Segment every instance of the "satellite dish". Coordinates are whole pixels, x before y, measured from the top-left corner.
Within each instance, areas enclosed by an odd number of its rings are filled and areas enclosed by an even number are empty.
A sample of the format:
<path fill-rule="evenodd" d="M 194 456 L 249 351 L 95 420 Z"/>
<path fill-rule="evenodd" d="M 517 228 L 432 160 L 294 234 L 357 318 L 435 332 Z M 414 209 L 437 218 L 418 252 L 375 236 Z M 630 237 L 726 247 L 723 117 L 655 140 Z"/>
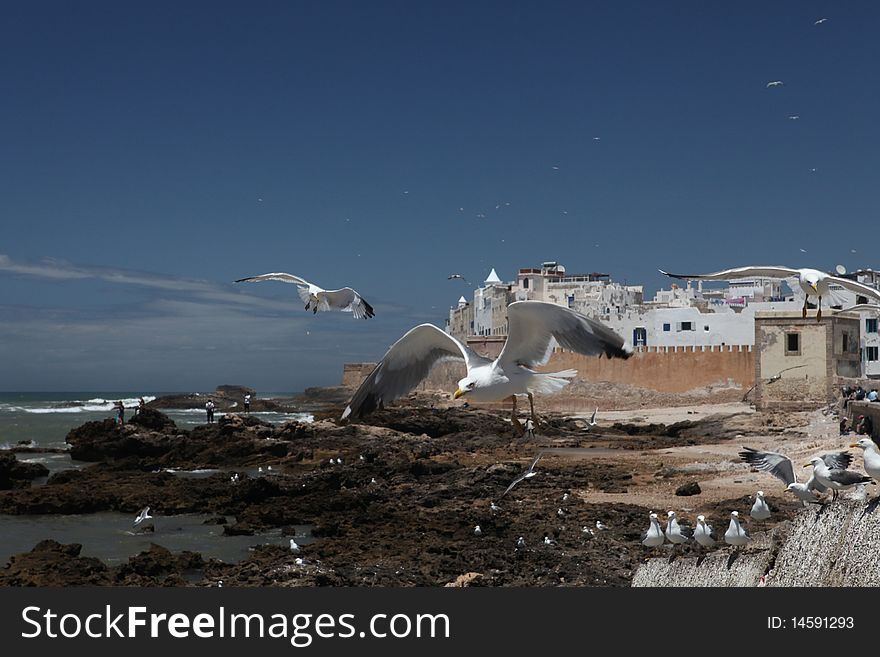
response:
<path fill-rule="evenodd" d="M 846 273 L 846 268 L 842 265 L 838 264 L 835 268 L 837 274 L 841 275 L 845 275 Z"/>

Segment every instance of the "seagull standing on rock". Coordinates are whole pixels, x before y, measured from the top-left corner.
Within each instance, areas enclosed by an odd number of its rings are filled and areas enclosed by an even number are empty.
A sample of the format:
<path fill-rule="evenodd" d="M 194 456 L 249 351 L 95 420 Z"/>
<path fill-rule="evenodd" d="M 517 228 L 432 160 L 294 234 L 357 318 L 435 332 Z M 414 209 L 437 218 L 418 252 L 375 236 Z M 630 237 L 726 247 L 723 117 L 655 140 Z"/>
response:
<path fill-rule="evenodd" d="M 297 544 L 293 538 L 291 538 L 289 542 L 289 547 L 292 553 L 299 553 L 301 550 L 300 546 Z"/>
<path fill-rule="evenodd" d="M 876 443 L 871 438 L 860 438 L 857 442 L 850 445 L 850 447 L 860 447 L 863 451 L 863 459 L 865 472 L 876 481 L 880 482 L 880 452 Z"/>
<path fill-rule="evenodd" d="M 660 547 L 665 541 L 665 536 L 658 519 L 658 515 L 653 512 L 649 514 L 649 527 L 642 535 L 642 544 L 647 547 Z"/>
<path fill-rule="evenodd" d="M 826 457 L 815 457 L 803 467 L 813 467 L 813 474 L 820 483 L 833 490 L 833 499 L 837 498 L 839 491 L 851 488 L 863 484 L 871 483 L 871 478 L 856 472 L 846 469 L 851 462 L 852 456 L 846 453 L 839 453 L 832 456 L 838 457 L 839 461 L 829 466 L 825 459 L 833 455 L 826 455 Z"/>
<path fill-rule="evenodd" d="M 710 548 L 715 546 L 717 539 L 712 526 L 707 524 L 704 515 L 699 515 L 697 518 L 697 523 L 693 533 L 693 537 L 696 542 L 703 547 Z"/>
<path fill-rule="evenodd" d="M 758 490 L 756 494 L 754 503 L 750 511 L 750 515 L 753 519 L 761 521 L 768 520 L 771 516 L 770 510 L 765 500 L 763 491 Z"/>
<path fill-rule="evenodd" d="M 724 535 L 724 539 L 727 544 L 737 547 L 743 546 L 749 543 L 752 539 L 747 530 L 740 524 L 739 515 L 737 511 L 732 511 L 730 515 L 730 523 L 728 528 Z"/>

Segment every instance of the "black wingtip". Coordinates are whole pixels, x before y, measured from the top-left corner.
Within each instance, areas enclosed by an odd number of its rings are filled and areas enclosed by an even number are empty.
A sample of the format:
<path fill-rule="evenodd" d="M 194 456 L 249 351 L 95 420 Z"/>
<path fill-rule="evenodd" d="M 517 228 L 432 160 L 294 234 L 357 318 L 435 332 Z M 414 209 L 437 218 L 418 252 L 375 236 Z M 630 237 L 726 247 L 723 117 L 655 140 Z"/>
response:
<path fill-rule="evenodd" d="M 371 318 L 375 316 L 374 310 L 372 306 L 364 300 L 362 299 L 365 309 L 365 319 Z"/>

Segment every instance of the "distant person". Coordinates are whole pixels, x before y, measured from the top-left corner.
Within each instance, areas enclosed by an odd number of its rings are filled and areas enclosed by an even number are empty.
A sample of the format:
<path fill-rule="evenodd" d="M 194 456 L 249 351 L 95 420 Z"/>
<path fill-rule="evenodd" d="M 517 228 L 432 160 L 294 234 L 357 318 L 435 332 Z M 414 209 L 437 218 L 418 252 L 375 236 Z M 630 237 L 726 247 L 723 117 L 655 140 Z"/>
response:
<path fill-rule="evenodd" d="M 849 422 L 845 416 L 841 418 L 839 425 L 839 432 L 841 436 L 849 435 L 850 431 Z"/>
<path fill-rule="evenodd" d="M 856 434 L 867 435 L 872 435 L 873 428 L 873 424 L 871 418 L 863 415 L 859 415 L 855 426 Z"/>
<path fill-rule="evenodd" d="M 251 399 L 251 395 L 249 393 L 244 396 L 244 409 L 246 414 L 249 414 L 250 408 Z"/>
<path fill-rule="evenodd" d="M 878 397 L 878 393 L 876 389 L 872 389 L 868 394 L 867 397 L 868 401 L 873 402 L 877 401 Z"/>
<path fill-rule="evenodd" d="M 530 418 L 525 421 L 525 427 L 528 438 L 534 438 L 534 421 Z"/>
<path fill-rule="evenodd" d="M 139 415 L 144 409 L 146 403 L 143 397 L 139 397 L 138 404 L 138 405 L 135 411 L 135 415 Z"/>
<path fill-rule="evenodd" d="M 865 391 L 861 386 L 856 390 L 855 399 L 857 401 L 863 401 L 865 398 Z"/>
<path fill-rule="evenodd" d="M 125 408 L 123 402 L 119 400 L 115 402 L 116 418 L 117 425 L 122 426 L 124 425 L 124 416 Z"/>
<path fill-rule="evenodd" d="M 210 398 L 206 403 L 205 407 L 206 409 L 207 422 L 210 424 L 213 423 L 214 414 L 215 406 L 213 401 Z"/>

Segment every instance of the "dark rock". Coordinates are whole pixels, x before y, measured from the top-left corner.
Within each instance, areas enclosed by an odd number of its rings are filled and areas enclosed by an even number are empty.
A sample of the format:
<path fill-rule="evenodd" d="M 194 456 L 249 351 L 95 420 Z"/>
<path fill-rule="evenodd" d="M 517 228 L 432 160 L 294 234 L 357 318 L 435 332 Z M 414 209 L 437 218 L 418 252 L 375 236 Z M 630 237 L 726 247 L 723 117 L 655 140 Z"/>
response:
<path fill-rule="evenodd" d="M 701 494 L 701 489 L 698 482 L 690 482 L 677 488 L 675 492 L 675 496 L 692 496 Z"/>
<path fill-rule="evenodd" d="M 204 520 L 203 525 L 226 525 L 228 521 L 225 516 L 215 516 Z"/>
<path fill-rule="evenodd" d="M 239 536 L 243 535 L 247 536 L 251 536 L 255 534 L 255 529 L 247 523 L 237 523 L 233 525 L 224 525 L 223 534 L 229 536 Z"/>
<path fill-rule="evenodd" d="M 23 488 L 29 486 L 29 482 L 36 478 L 49 475 L 49 471 L 44 465 L 36 463 L 27 463 L 19 461 L 13 453 L 0 453 L 0 490 L 9 490 L 15 488 Z"/>
<path fill-rule="evenodd" d="M 166 415 L 152 408 L 146 407 L 136 413 L 129 423 L 147 429 L 159 432 L 177 432 L 176 424 Z"/>
<path fill-rule="evenodd" d="M 111 584 L 108 567 L 98 559 L 79 556 L 82 546 L 78 544 L 63 545 L 53 540 L 44 540 L 37 544 L 30 552 L 12 556 L 5 570 L 0 570 L 0 586 L 80 586 L 107 585 Z"/>

